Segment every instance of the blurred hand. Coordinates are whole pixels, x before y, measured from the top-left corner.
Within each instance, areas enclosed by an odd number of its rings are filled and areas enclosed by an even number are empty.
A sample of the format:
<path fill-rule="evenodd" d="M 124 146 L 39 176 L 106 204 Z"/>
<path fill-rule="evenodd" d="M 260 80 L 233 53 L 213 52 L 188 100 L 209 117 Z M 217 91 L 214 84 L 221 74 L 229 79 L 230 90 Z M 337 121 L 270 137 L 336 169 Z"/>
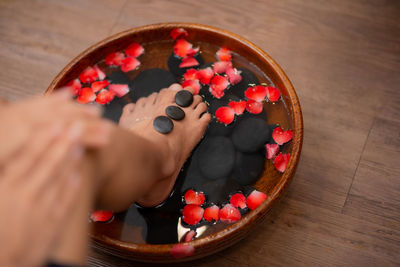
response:
<path fill-rule="evenodd" d="M 25 141 L 32 140 L 32 134 L 43 126 L 57 121 L 66 124 L 77 121 L 81 121 L 83 125 L 83 133 L 81 137 L 83 144 L 89 147 L 97 147 L 102 146 L 108 143 L 111 127 L 111 123 L 100 119 L 101 110 L 97 107 L 88 105 L 80 105 L 71 100 L 71 96 L 68 90 L 61 90 L 48 96 L 31 98 L 14 103 L 3 103 L 0 107 L 0 120 L 1 124 L 0 139 L 0 164 Z"/>
<path fill-rule="evenodd" d="M 52 247 L 56 241 L 64 221 L 68 220 L 69 211 L 74 204 L 78 190 L 80 182 L 79 165 L 85 149 L 80 142 L 83 127 L 80 123 L 75 123 L 69 126 L 59 123 L 49 123 L 48 125 L 34 132 L 29 140 L 8 157 L 6 161 L 0 163 L 0 241 L 2 248 L 0 252 L 0 266 L 39 266 L 45 263 Z"/>

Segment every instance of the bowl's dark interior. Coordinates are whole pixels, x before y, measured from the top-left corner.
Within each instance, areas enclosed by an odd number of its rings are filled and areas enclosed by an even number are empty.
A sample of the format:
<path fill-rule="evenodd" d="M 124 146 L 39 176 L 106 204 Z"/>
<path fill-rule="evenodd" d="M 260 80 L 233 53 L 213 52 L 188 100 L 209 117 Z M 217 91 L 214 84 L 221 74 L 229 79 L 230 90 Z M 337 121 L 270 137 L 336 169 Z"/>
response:
<path fill-rule="evenodd" d="M 239 233 L 241 228 L 246 229 L 246 225 L 251 226 L 263 216 L 273 200 L 278 196 L 293 174 L 300 152 L 302 135 L 302 122 L 296 121 L 296 117 L 301 119 L 301 113 L 297 114 L 295 107 L 298 100 L 290 83 L 280 69 L 268 56 L 239 37 L 231 35 L 223 31 L 198 25 L 182 24 L 167 24 L 144 27 L 128 31 L 111 37 L 95 45 L 84 52 L 69 64 L 56 78 L 50 86 L 48 91 L 61 87 L 70 80 L 76 78 L 82 70 L 103 60 L 107 54 L 123 49 L 132 42 L 139 42 L 145 49 L 145 54 L 140 57 L 141 65 L 139 70 L 130 74 L 131 79 L 144 70 L 152 68 L 161 68 L 168 69 L 167 60 L 171 53 L 173 44 L 169 34 L 170 30 L 176 27 L 183 26 L 189 33 L 188 41 L 199 47 L 206 63 L 216 61 L 215 54 L 219 47 L 224 46 L 228 47 L 234 52 L 233 65 L 237 68 L 244 67 L 252 71 L 262 83 L 274 86 L 282 92 L 282 101 L 275 104 L 266 103 L 264 107 L 267 113 L 267 123 L 272 124 L 280 124 L 283 128 L 295 130 L 293 144 L 285 147 L 286 152 L 292 154 L 292 167 L 284 174 L 277 172 L 271 162 L 266 160 L 264 173 L 254 185 L 257 189 L 266 193 L 269 197 L 262 207 L 249 213 L 242 221 L 230 226 L 222 225 L 212 228 L 203 234 L 206 238 L 199 237 L 194 243 L 198 245 L 200 251 L 196 256 L 209 254 L 228 246 L 228 242 L 220 242 L 224 236 L 231 236 L 227 239 L 235 240 L 242 237 L 246 231 Z M 171 258 L 167 251 L 171 248 L 167 245 L 155 245 L 139 244 L 144 242 L 142 235 L 143 229 L 139 226 L 130 226 L 124 223 L 124 216 L 117 216 L 116 220 L 108 224 L 95 224 L 91 235 L 99 246 L 111 253 L 121 256 L 132 256 L 137 259 L 146 261 L 148 260 L 165 261 Z M 300 143 L 295 141 L 300 139 Z"/>

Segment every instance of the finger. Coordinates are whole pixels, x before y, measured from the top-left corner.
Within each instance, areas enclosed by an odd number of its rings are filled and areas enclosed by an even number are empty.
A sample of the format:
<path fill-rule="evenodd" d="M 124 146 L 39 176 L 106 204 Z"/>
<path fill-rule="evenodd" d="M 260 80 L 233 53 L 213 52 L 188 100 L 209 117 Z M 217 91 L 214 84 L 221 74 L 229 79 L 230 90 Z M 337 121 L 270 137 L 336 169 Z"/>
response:
<path fill-rule="evenodd" d="M 69 213 L 71 206 L 74 201 L 78 199 L 79 189 L 81 182 L 81 176 L 78 170 L 78 165 L 75 163 L 70 165 L 68 170 L 64 170 L 64 172 L 60 173 L 56 183 L 54 183 L 50 186 L 46 187 L 46 189 L 43 194 L 39 196 L 38 204 L 44 215 L 53 226 L 58 224 L 69 215 Z"/>
<path fill-rule="evenodd" d="M 96 148 L 104 147 L 110 143 L 111 139 L 110 140 L 112 130 L 115 127 L 113 123 L 103 119 L 97 119 L 95 120 L 90 120 L 84 123 L 84 127 L 81 142 L 85 147 Z"/>
<path fill-rule="evenodd" d="M 30 170 L 34 167 L 38 159 L 41 155 L 56 138 L 61 132 L 63 128 L 62 124 L 58 123 L 49 126 L 44 127 L 38 130 L 33 133 L 32 138 L 21 144 L 19 149 L 10 156 L 3 166 L 3 175 L 4 179 L 12 180 L 16 183 L 20 182 L 21 179 L 26 179 L 29 174 Z"/>
<path fill-rule="evenodd" d="M 81 158 L 84 151 L 82 145 L 78 142 L 82 135 L 83 125 L 79 122 L 75 122 L 53 143 L 40 159 L 31 173 L 29 181 L 30 190 L 34 194 L 40 194 L 45 186 L 50 184 L 50 182 L 57 182 L 51 179 L 57 179 L 56 174 L 65 162 L 72 157 Z"/>

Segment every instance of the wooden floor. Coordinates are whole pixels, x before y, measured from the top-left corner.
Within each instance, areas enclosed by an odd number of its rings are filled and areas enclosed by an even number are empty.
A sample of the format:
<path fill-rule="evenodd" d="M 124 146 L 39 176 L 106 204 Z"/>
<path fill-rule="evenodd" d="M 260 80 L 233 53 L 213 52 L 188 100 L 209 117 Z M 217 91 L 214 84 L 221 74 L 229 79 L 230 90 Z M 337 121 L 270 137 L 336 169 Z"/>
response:
<path fill-rule="evenodd" d="M 220 27 L 244 36 L 269 53 L 287 73 L 299 95 L 303 111 L 305 135 L 302 156 L 297 172 L 285 198 L 275 207 L 264 224 L 235 246 L 210 257 L 191 263 L 192 266 L 334 265 L 359 266 L 393 266 L 400 264 L 400 0 L 319 0 L 249 1 L 241 0 L 219 1 L 157 1 L 101 0 L 75 1 L 0 0 L 0 96 L 13 100 L 43 92 L 57 73 L 75 56 L 90 45 L 110 35 L 132 27 L 158 22 L 175 21 L 196 22 Z M 123 266 L 142 265 L 94 253 L 89 260 L 91 266 Z"/>

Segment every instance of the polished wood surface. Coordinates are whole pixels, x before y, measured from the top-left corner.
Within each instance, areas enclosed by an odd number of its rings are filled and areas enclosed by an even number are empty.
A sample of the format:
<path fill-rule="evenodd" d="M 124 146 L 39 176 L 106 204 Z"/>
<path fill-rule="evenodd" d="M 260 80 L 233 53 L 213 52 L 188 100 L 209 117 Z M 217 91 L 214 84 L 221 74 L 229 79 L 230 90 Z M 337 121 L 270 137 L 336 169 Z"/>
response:
<path fill-rule="evenodd" d="M 208 266 L 318 265 L 333 265 L 394 266 L 400 264 L 400 118 L 400 2 L 395 0 L 313 1 L 290 0 L 280 1 L 131 1 L 127 0 L 71 1 L 33 1 L 1 0 L 0 8 L 0 96 L 11 100 L 42 93 L 61 69 L 74 57 L 86 48 L 112 34 L 129 28 L 157 22 L 176 21 L 197 22 L 223 28 L 243 36 L 258 45 L 275 59 L 292 81 L 302 104 L 305 131 L 302 155 L 294 180 L 280 204 L 274 207 L 266 221 L 245 239 L 234 246 L 207 258 L 195 261 L 191 265 Z M 92 252 L 88 263 L 93 266 L 130 266 L 139 264 Z"/>

